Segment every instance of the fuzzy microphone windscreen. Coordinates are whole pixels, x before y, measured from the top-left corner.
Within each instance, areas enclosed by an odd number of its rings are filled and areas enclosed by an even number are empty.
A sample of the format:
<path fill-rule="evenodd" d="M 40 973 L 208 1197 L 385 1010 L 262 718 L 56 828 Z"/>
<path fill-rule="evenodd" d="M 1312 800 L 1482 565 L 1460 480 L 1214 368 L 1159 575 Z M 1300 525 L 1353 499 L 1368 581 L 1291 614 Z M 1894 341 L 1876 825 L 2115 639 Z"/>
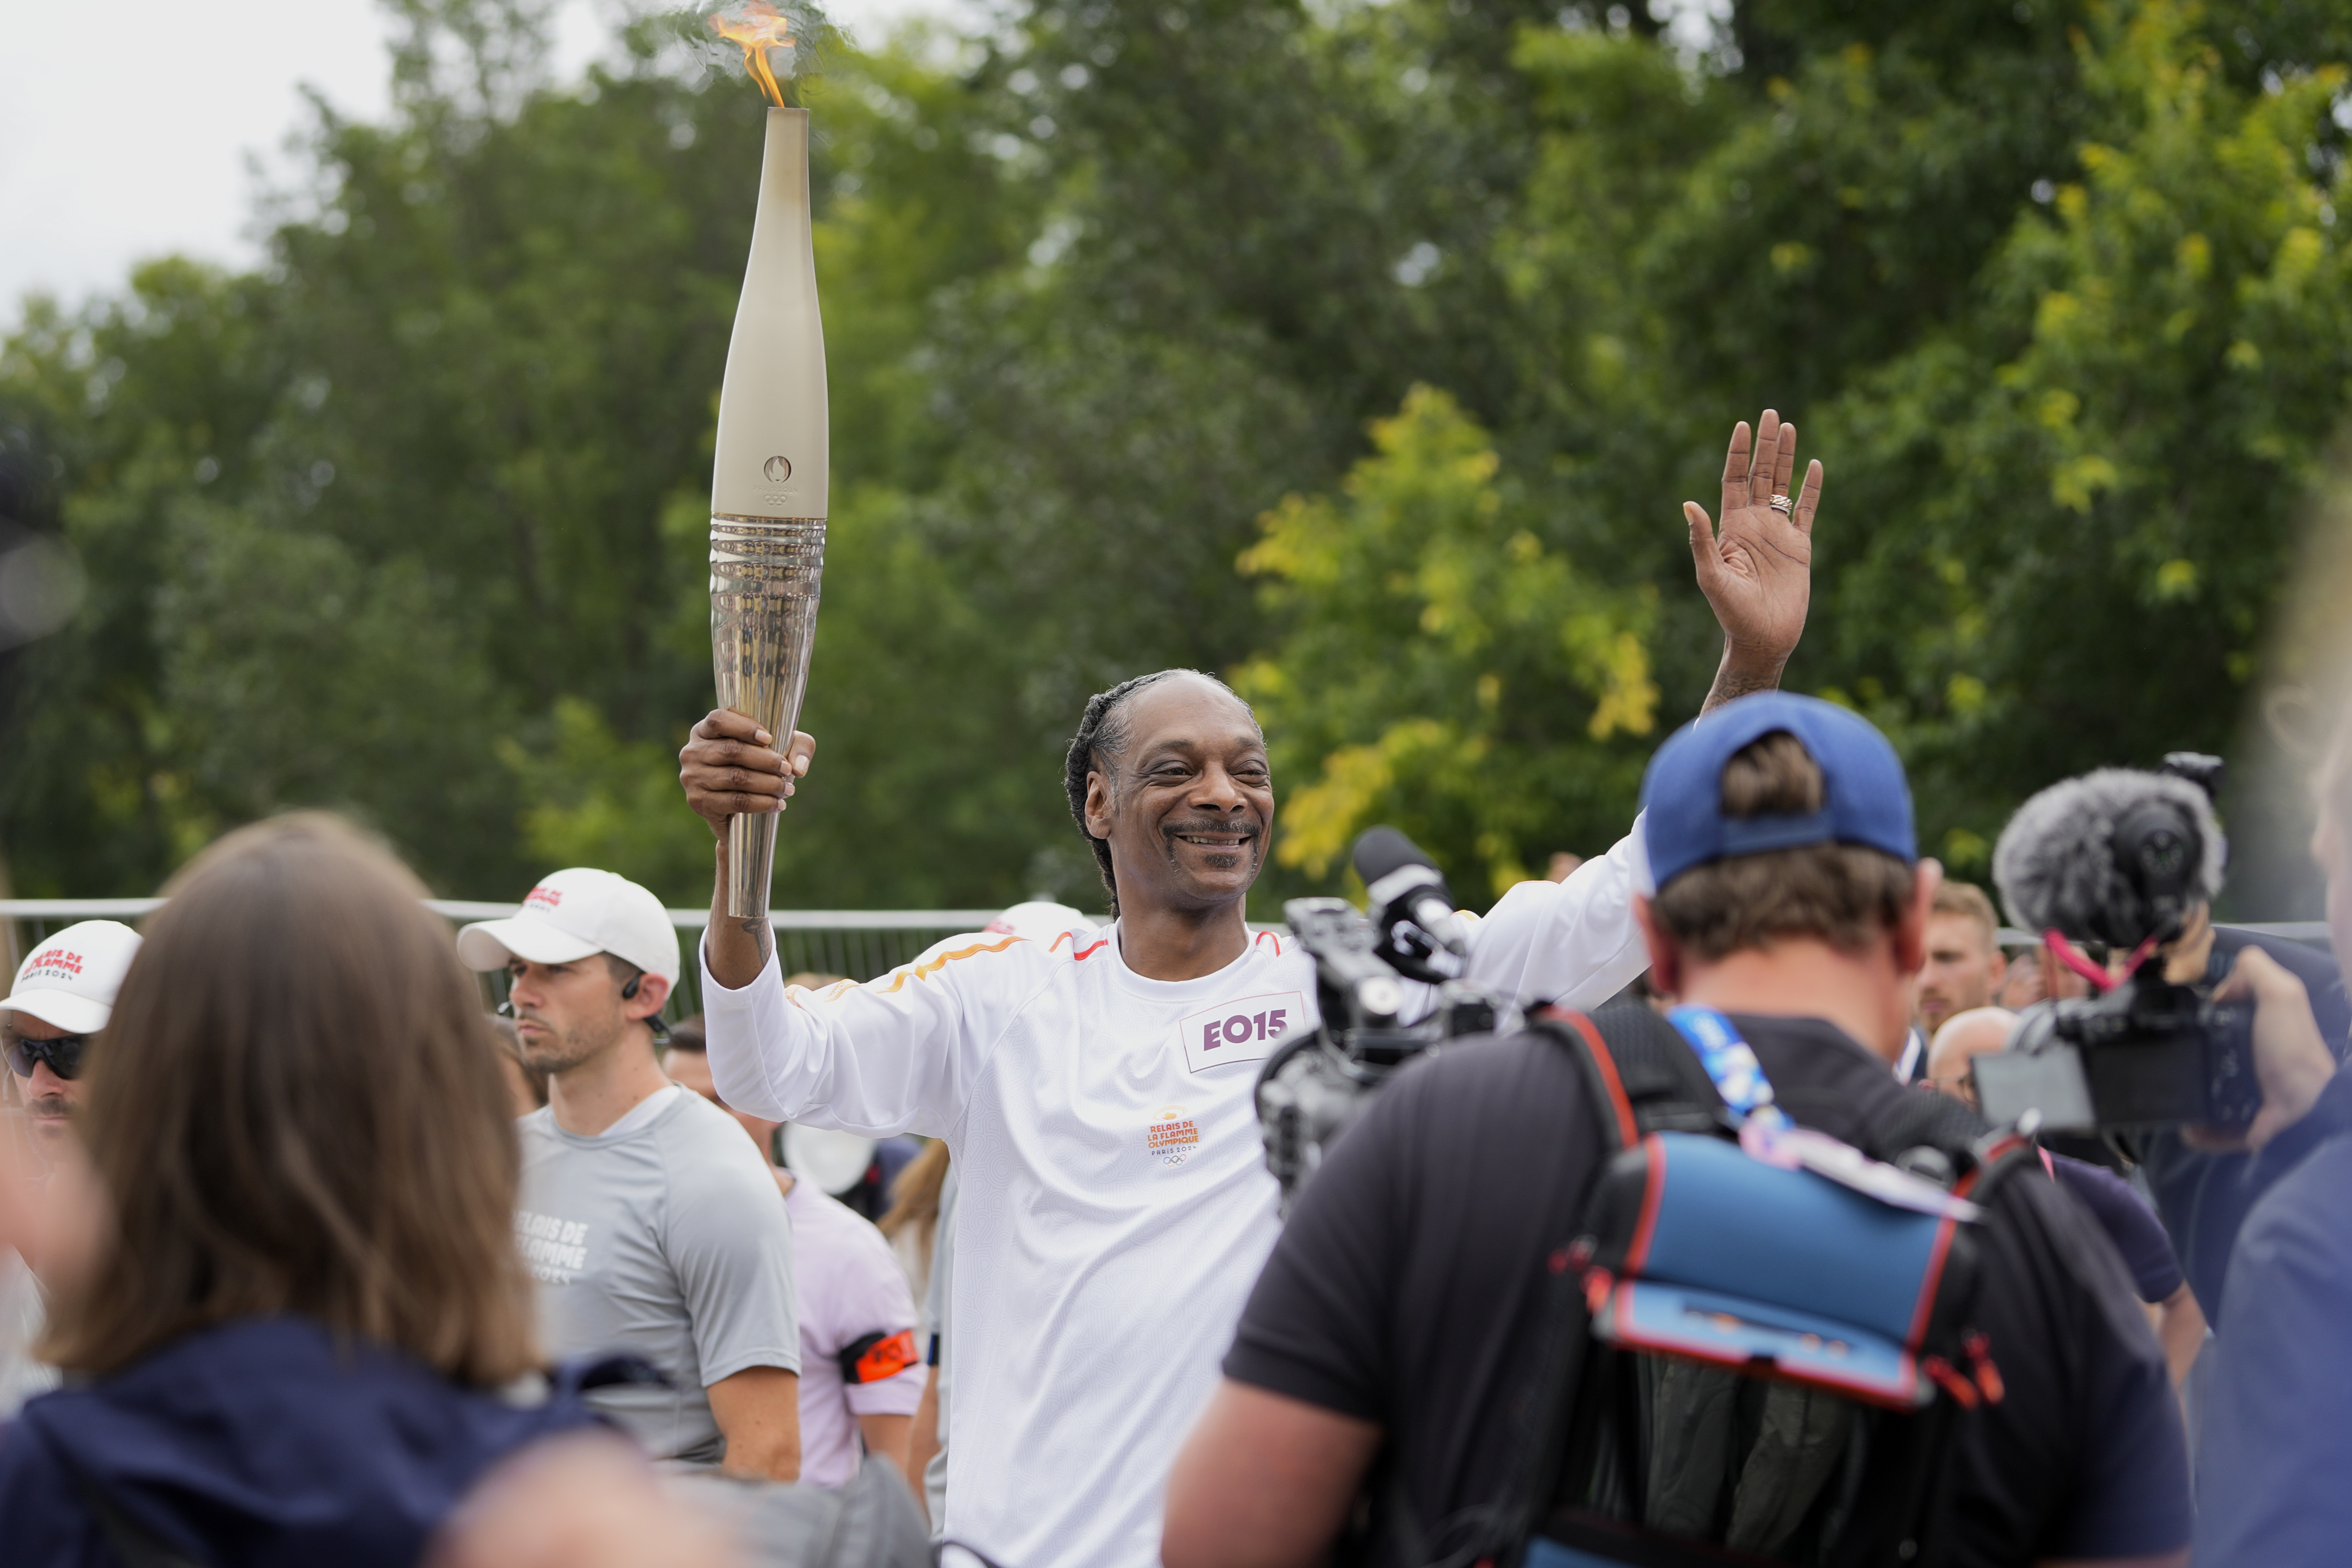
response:
<path fill-rule="evenodd" d="M 2011 921 L 2035 934 L 2053 928 L 2071 939 L 2129 945 L 2153 925 L 2139 889 L 2115 850 L 2116 828 L 2141 806 L 2161 805 L 2190 834 L 2196 864 L 2184 892 L 2190 900 L 2210 900 L 2222 884 L 2227 846 L 2204 791 L 2184 779 L 2134 770 L 2103 769 L 2049 786 L 2025 802 L 2004 827 L 1992 858 L 1993 877 Z"/>

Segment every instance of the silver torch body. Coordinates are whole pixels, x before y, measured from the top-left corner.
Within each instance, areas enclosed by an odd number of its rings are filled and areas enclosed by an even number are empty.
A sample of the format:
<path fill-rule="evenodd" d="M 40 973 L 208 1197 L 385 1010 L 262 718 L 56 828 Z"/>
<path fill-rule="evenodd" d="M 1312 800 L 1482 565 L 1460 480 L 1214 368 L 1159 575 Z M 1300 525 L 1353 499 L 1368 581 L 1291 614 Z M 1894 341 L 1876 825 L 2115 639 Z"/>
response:
<path fill-rule="evenodd" d="M 764 727 L 782 751 L 796 723 L 806 683 L 821 589 L 828 491 L 828 412 L 825 363 L 814 259 L 808 164 L 809 116 L 804 110 L 767 110 L 763 160 L 751 252 L 726 363 L 717 426 L 710 532 L 711 630 L 718 702 Z M 729 825 L 728 910 L 740 919 L 768 913 L 778 813 L 740 814 Z"/>

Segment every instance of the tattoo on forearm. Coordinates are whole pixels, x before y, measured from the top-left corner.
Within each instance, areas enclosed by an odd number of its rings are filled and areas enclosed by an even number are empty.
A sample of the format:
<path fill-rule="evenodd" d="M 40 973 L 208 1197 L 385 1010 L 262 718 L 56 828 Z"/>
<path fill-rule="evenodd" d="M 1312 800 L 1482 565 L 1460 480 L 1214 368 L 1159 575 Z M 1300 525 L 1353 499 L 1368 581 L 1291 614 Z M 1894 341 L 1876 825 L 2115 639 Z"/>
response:
<path fill-rule="evenodd" d="M 759 954 L 761 963 L 763 968 L 774 951 L 770 921 L 764 918 L 741 921 L 740 929 L 753 940 Z"/>
<path fill-rule="evenodd" d="M 1732 700 L 1750 693 L 1777 689 L 1779 685 L 1778 672 L 1766 673 L 1737 670 L 1727 662 L 1719 667 L 1717 674 L 1701 710 L 1702 717 Z"/>

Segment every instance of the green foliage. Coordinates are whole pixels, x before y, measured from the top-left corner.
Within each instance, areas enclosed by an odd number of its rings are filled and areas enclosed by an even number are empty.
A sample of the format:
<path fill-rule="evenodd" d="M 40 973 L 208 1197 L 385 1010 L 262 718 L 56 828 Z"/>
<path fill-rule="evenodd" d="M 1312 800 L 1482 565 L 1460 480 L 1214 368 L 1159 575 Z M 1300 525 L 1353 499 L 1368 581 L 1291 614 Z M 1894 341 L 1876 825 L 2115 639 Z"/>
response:
<path fill-rule="evenodd" d="M 535 863 L 546 867 L 593 866 L 621 874 L 652 889 L 669 905 L 691 907 L 707 898 L 712 875 L 712 837 L 704 823 L 677 806 L 675 759 L 656 743 L 623 742 L 612 732 L 598 710 L 583 699 L 559 698 L 552 717 L 552 739 L 545 752 L 533 752 L 510 737 L 501 737 L 497 749 L 522 797 L 531 800 L 519 820 L 524 842 Z"/>
<path fill-rule="evenodd" d="M 1265 604 L 1291 627 L 1282 643 L 1240 670 L 1240 689 L 1258 706 L 1280 778 L 1314 781 L 1286 792 L 1278 861 L 1320 879 L 1341 861 L 1358 832 L 1376 822 L 1392 822 L 1464 878 L 1475 867 L 1499 895 L 1560 843 L 1560 834 L 1609 835 L 1643 752 L 1607 742 L 1652 735 L 1657 697 L 1643 643 L 1654 595 L 1602 589 L 1537 538 L 1523 489 L 1503 479 L 1492 442 L 1445 395 L 1416 387 L 1395 417 L 1373 424 L 1375 455 L 1360 461 L 1343 482 L 1343 500 L 1291 497 L 1263 519 L 1264 539 L 1242 557 L 1243 570 L 1266 578 Z"/>
<path fill-rule="evenodd" d="M 2010 804 L 2074 758 L 2151 763 L 2164 749 L 2227 750 L 2236 735 L 2323 447 L 2341 424 L 2352 359 L 2352 265 L 2333 216 L 2347 186 L 2332 159 L 2315 174 L 2311 138 L 2346 79 L 2335 67 L 2251 92 L 2233 87 L 2183 10 L 2155 5 L 2107 18 L 2076 47 L 2107 136 L 2081 149 L 2082 178 L 2057 185 L 2048 210 L 2023 214 L 1986 271 L 1982 309 L 1869 376 L 1830 411 L 1834 437 L 1853 451 L 1850 499 L 1903 508 L 1906 526 L 1879 530 L 1839 582 L 1833 610 L 1847 690 L 1905 743 L 1948 855 L 1976 870 Z M 1914 613 L 1906 625 L 1874 607 L 1906 600 Z"/>
<path fill-rule="evenodd" d="M 781 836 L 780 897 L 803 905 L 989 904 L 1042 890 L 1093 903 L 1093 873 L 1055 784 L 1083 698 L 1120 677 L 1178 662 L 1233 672 L 1262 703 L 1285 787 L 1279 862 L 1258 901 L 1333 883 L 1346 837 L 1373 819 L 1426 837 L 1465 885 L 1501 886 L 1551 848 L 1597 849 L 1629 821 L 1643 754 L 1698 706 L 1718 654 L 1675 503 L 1710 498 L 1729 423 L 1777 405 L 1829 468 L 1811 626 L 1787 679 L 1853 701 L 1889 729 L 1916 771 L 1926 837 L 1970 874 L 2017 799 L 2063 772 L 2231 742 L 2266 675 L 2266 639 L 2310 485 L 2352 389 L 2344 246 L 2342 18 L 2300 0 L 1957 0 L 1933 7 L 1747 0 L 1703 50 L 1555 0 L 1188 0 L 1148 6 L 1025 0 L 979 38 L 915 32 L 809 81 L 837 477 L 807 726 L 823 746 Z M 21 891 L 142 892 L 217 827 L 299 804 L 340 805 L 387 832 L 445 893 L 507 898 L 553 861 L 596 860 L 698 901 L 708 837 L 676 800 L 674 752 L 709 697 L 704 552 L 712 410 L 751 221 L 760 106 L 746 86 L 677 76 L 647 29 L 582 84 L 549 81 L 543 9 L 524 0 L 399 0 L 395 112 L 382 125 L 317 118 L 310 178 L 268 208 L 268 265 L 241 277 L 165 260 L 87 302 L 33 301 L 0 353 L 0 444 L 89 568 L 90 595 L 68 630 L 12 657 L 0 841 Z"/>

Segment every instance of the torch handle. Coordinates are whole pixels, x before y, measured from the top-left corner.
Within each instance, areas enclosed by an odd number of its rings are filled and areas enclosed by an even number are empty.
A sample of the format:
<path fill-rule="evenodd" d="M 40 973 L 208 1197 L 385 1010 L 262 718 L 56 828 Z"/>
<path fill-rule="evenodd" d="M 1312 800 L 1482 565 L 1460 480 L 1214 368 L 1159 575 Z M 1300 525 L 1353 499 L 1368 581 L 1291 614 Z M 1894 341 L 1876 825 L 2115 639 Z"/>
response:
<path fill-rule="evenodd" d="M 821 589 L 825 524 L 821 519 L 772 520 L 714 514 L 710 531 L 710 602 L 715 679 L 719 705 L 749 717 L 772 735 L 780 751 L 789 744 L 804 693 Z M 729 913 L 740 920 L 767 915 L 778 813 L 740 814 L 729 821 Z"/>

